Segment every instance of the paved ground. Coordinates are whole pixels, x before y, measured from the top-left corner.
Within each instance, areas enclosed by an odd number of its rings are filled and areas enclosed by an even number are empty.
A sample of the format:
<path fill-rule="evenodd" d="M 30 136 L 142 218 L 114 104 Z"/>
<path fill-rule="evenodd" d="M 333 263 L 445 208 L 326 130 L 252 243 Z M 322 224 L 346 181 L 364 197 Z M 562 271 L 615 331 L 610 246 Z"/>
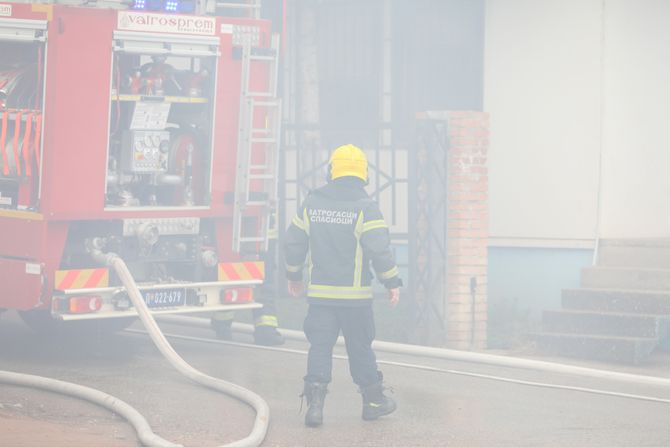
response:
<path fill-rule="evenodd" d="M 134 431 L 125 421 L 103 409 L 74 400 L 68 402 L 66 398 L 36 391 L 0 386 L 1 393 L 0 401 L 0 445 L 8 447 L 69 447 L 84 446 L 107 447 L 123 447 L 136 445 Z M 76 420 L 76 426 L 72 425 Z"/>
<path fill-rule="evenodd" d="M 667 423 L 668 405 L 572 391 L 525 386 L 459 374 L 474 373 L 670 398 L 670 391 L 545 373 L 381 354 L 379 360 L 412 363 L 451 371 L 447 373 L 384 365 L 383 369 L 399 403 L 398 412 L 372 424 L 360 420 L 360 396 L 351 383 L 345 361 L 335 360 L 334 380 L 327 399 L 325 427 L 306 430 L 299 415 L 301 382 L 305 359 L 303 354 L 253 349 L 249 347 L 199 343 L 172 338 L 175 349 L 196 368 L 208 374 L 248 387 L 264 397 L 271 407 L 272 421 L 264 446 L 288 447 L 299 446 L 514 446 L 662 446 L 670 444 L 670 430 Z M 122 399 L 139 410 L 159 436 L 192 447 L 217 446 L 243 437 L 251 428 L 254 413 L 245 405 L 187 382 L 162 359 L 146 336 L 135 334 L 83 339 L 39 339 L 7 313 L 0 318 L 0 368 L 63 379 L 98 388 Z M 121 419 L 92 405 L 64 397 L 15 387 L 0 386 L 0 445 L 15 447 L 51 446 L 60 447 L 133 447 L 139 445 L 132 429 Z M 660 361 L 646 368 L 623 368 L 629 371 L 668 375 L 670 362 Z M 209 336 L 208 331 L 164 325 L 164 331 Z M 305 345 L 290 342 L 286 347 L 304 351 Z M 249 338 L 238 335 L 240 342 Z"/>

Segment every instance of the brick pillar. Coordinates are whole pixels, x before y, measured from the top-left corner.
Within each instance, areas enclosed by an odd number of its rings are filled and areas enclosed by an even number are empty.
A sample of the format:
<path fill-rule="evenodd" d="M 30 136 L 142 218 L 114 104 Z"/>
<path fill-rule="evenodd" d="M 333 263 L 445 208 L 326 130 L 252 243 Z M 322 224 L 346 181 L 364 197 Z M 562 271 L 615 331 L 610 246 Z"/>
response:
<path fill-rule="evenodd" d="M 446 322 L 448 347 L 458 349 L 485 348 L 487 336 L 487 257 L 488 235 L 488 174 L 487 159 L 489 143 L 489 117 L 485 112 L 445 112 L 448 125 L 449 151 L 447 186 L 448 196 L 447 230 L 447 291 Z"/>

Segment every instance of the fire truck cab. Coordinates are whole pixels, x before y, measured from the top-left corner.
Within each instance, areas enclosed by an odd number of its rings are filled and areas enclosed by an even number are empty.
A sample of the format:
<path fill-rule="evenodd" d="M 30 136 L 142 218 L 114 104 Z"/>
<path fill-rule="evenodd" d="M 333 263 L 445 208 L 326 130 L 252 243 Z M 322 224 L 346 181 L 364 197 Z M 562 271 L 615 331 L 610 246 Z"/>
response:
<path fill-rule="evenodd" d="M 272 34 L 271 23 L 254 15 L 235 17 L 176 13 L 180 2 L 135 1 L 130 7 L 119 8 L 0 2 L 0 283 L 0 308 L 19 310 L 30 325 L 43 326 L 48 321 L 105 319 L 136 315 L 126 292 L 115 273 L 97 261 L 102 253 L 116 253 L 127 263 L 147 303 L 154 313 L 184 313 L 250 308 L 261 306 L 253 302 L 253 287 L 262 282 L 264 268 L 258 257 L 267 246 L 267 231 L 274 202 L 280 107 L 276 92 L 278 38 Z M 147 10 L 148 5 L 158 6 L 163 10 Z"/>

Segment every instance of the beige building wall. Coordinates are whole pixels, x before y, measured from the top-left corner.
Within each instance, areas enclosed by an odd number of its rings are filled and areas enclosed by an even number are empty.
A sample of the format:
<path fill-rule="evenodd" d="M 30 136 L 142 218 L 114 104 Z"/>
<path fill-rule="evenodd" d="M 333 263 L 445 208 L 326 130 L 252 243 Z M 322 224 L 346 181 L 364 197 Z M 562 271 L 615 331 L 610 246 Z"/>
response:
<path fill-rule="evenodd" d="M 485 110 L 491 117 L 490 189 L 491 193 L 491 244 L 500 246 L 591 247 L 595 237 L 670 237 L 670 209 L 664 204 L 670 195 L 670 176 L 666 172 L 670 162 L 670 136 L 667 131 L 667 106 L 670 102 L 670 65 L 666 54 L 670 38 L 670 2 L 653 0 L 487 0 L 485 68 Z"/>
<path fill-rule="evenodd" d="M 484 109 L 491 116 L 490 191 L 491 221 L 491 245 L 534 246 L 571 246 L 587 244 L 593 238 L 597 219 L 597 179 L 600 142 L 600 87 L 601 65 L 600 56 L 601 36 L 600 23 L 600 0 L 488 0 L 486 18 L 485 79 Z"/>
<path fill-rule="evenodd" d="M 670 135 L 668 123 L 670 119 L 670 60 L 667 55 L 670 44 L 670 2 L 663 0 L 644 0 L 640 1 L 608 0 L 605 5 L 605 51 L 604 98 L 603 191 L 602 236 L 607 237 L 670 237 Z"/>

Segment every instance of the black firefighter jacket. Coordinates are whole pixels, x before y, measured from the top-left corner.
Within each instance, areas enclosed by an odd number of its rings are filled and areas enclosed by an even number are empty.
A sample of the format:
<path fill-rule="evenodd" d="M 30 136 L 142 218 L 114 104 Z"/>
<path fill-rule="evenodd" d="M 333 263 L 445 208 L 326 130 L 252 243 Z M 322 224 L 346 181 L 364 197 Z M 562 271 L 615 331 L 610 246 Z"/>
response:
<path fill-rule="evenodd" d="M 363 181 L 353 177 L 342 177 L 310 193 L 288 228 L 285 243 L 286 266 L 288 280 L 302 281 L 302 272 L 306 259 L 309 272 L 307 295 L 310 303 L 341 305 L 369 305 L 372 297 L 372 279 L 371 264 L 379 280 L 389 289 L 401 286 L 402 282 L 398 275 L 398 268 L 390 249 L 389 231 L 377 204 L 366 194 Z"/>

